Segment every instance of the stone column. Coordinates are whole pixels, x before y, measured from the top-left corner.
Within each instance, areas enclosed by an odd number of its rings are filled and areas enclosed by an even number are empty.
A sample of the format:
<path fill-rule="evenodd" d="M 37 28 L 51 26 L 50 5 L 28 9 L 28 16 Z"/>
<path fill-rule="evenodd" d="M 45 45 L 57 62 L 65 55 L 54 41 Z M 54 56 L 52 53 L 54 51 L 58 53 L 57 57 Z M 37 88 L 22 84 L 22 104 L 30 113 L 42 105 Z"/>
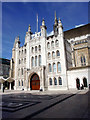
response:
<path fill-rule="evenodd" d="M 1 89 L 3 93 L 3 83 L 1 83 Z"/>
<path fill-rule="evenodd" d="M 11 90 L 11 81 L 10 83 L 9 90 Z"/>
<path fill-rule="evenodd" d="M 26 90 L 27 92 L 29 87 L 28 84 L 28 72 L 26 70 Z"/>

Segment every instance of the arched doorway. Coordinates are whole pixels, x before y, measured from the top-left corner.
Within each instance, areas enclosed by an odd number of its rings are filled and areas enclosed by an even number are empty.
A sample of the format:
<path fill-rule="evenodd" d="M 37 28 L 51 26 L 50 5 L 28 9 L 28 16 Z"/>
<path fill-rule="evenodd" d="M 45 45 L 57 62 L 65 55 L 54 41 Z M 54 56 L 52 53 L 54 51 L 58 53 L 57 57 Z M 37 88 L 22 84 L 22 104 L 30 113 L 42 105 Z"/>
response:
<path fill-rule="evenodd" d="M 85 78 L 83 78 L 83 81 L 84 87 L 87 87 L 87 79 Z"/>
<path fill-rule="evenodd" d="M 30 86 L 31 90 L 39 90 L 40 88 L 40 81 L 39 77 L 35 72 L 31 77 L 30 82 Z"/>
<path fill-rule="evenodd" d="M 6 88 L 4 89 L 9 89 L 9 86 L 11 84 L 7 81 L 6 80 L 3 84 L 3 86 Z"/>
<path fill-rule="evenodd" d="M 80 89 L 80 81 L 77 77 L 76 81 L 76 85 L 77 89 Z"/>
<path fill-rule="evenodd" d="M 11 88 L 13 91 L 14 87 L 15 82 L 13 82 L 15 81 L 11 82 Z"/>

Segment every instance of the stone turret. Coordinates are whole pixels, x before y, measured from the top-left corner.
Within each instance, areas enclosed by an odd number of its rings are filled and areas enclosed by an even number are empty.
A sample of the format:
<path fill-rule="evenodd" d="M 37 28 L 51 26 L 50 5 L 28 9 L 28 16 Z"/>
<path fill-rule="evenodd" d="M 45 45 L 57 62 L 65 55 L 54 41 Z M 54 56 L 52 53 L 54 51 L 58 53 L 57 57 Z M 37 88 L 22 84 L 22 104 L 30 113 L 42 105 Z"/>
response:
<path fill-rule="evenodd" d="M 46 37 L 46 31 L 47 27 L 45 25 L 45 20 L 43 18 L 42 22 L 42 26 L 40 27 L 41 29 L 41 35 L 42 37 Z"/>
<path fill-rule="evenodd" d="M 56 15 L 56 10 L 55 12 L 55 18 L 53 27 L 55 38 L 58 34 L 58 21 Z"/>
<path fill-rule="evenodd" d="M 29 41 L 31 38 L 32 32 L 31 31 L 31 27 L 29 23 L 28 32 L 26 32 L 25 41 L 25 43 L 29 42 Z"/>
<path fill-rule="evenodd" d="M 58 33 L 59 35 L 63 35 L 63 27 L 60 19 L 59 17 L 58 26 Z"/>
<path fill-rule="evenodd" d="M 19 36 L 15 38 L 15 40 L 13 48 L 19 48 L 20 46 L 20 40 Z"/>

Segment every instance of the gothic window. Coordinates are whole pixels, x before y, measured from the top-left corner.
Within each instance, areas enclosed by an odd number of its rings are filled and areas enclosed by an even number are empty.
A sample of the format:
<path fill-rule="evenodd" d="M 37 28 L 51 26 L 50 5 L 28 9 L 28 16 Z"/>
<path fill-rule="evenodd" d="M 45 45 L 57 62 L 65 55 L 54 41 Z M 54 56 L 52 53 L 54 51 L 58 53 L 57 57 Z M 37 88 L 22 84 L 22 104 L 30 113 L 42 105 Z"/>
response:
<path fill-rule="evenodd" d="M 53 63 L 53 72 L 56 72 L 56 65 L 57 64 Z"/>
<path fill-rule="evenodd" d="M 51 56 L 50 51 L 48 54 L 48 57 L 50 60 Z"/>
<path fill-rule="evenodd" d="M 35 56 L 35 66 L 37 66 L 37 56 Z"/>
<path fill-rule="evenodd" d="M 25 50 L 25 55 L 26 53 L 26 48 Z"/>
<path fill-rule="evenodd" d="M 56 54 L 58 56 L 60 56 L 60 53 L 57 49 Z"/>
<path fill-rule="evenodd" d="M 52 78 L 50 78 L 49 81 L 49 85 L 52 85 Z"/>
<path fill-rule="evenodd" d="M 22 53 L 23 55 L 23 51 L 22 49 Z"/>
<path fill-rule="evenodd" d="M 60 85 L 62 85 L 62 81 L 61 77 L 58 78 L 59 84 Z"/>
<path fill-rule="evenodd" d="M 22 82 L 22 87 L 23 85 L 23 80 Z"/>
<path fill-rule="evenodd" d="M 59 41 L 57 39 L 55 42 L 56 47 L 60 46 L 59 45 Z"/>
<path fill-rule="evenodd" d="M 61 66 L 60 62 L 57 63 L 58 71 L 59 73 L 61 70 Z"/>
<path fill-rule="evenodd" d="M 52 68 L 50 63 L 49 66 L 49 72 L 52 72 Z"/>
<path fill-rule="evenodd" d="M 20 63 L 20 58 L 19 60 L 19 65 Z"/>
<path fill-rule="evenodd" d="M 35 46 L 35 52 L 37 52 L 37 46 Z"/>
<path fill-rule="evenodd" d="M 81 55 L 81 64 L 83 64 L 83 59 Z"/>
<path fill-rule="evenodd" d="M 20 80 L 18 83 L 20 87 Z"/>
<path fill-rule="evenodd" d="M 85 56 L 82 55 L 81 58 L 81 63 L 82 67 L 84 65 L 86 65 L 86 61 Z"/>
<path fill-rule="evenodd" d="M 19 54 L 20 56 L 20 52 L 19 50 Z"/>
<path fill-rule="evenodd" d="M 23 74 L 23 67 L 21 70 L 22 76 Z"/>
<path fill-rule="evenodd" d="M 34 49 L 33 46 L 31 52 L 34 53 Z"/>
<path fill-rule="evenodd" d="M 41 46 L 39 44 L 39 51 L 41 51 Z"/>
<path fill-rule="evenodd" d="M 39 66 L 41 66 L 41 55 L 39 55 Z"/>
<path fill-rule="evenodd" d="M 48 41 L 47 46 L 47 48 L 50 49 L 50 43 Z"/>
<path fill-rule="evenodd" d="M 52 49 L 54 46 L 54 41 L 52 41 L 51 43 Z"/>
<path fill-rule="evenodd" d="M 84 55 L 83 58 L 84 65 L 86 65 L 86 60 Z"/>
<path fill-rule="evenodd" d="M 54 85 L 57 85 L 57 80 L 58 79 L 54 78 Z"/>
<path fill-rule="evenodd" d="M 34 65 L 34 57 L 32 57 L 31 64 L 32 62 L 32 68 Z"/>
<path fill-rule="evenodd" d="M 22 58 L 22 62 L 23 64 L 23 60 Z"/>
<path fill-rule="evenodd" d="M 53 50 L 52 54 L 52 58 L 55 58 L 55 52 Z"/>

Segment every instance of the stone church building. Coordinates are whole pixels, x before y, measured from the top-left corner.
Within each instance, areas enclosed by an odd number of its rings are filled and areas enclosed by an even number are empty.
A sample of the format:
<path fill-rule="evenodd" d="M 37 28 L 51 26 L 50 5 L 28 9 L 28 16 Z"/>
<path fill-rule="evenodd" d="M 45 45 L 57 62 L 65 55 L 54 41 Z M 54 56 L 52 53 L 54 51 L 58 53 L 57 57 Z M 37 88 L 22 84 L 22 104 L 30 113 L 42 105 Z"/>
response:
<path fill-rule="evenodd" d="M 90 83 L 90 33 L 89 28 L 90 30 L 90 24 L 85 25 L 77 28 L 71 29 L 67 31 L 63 31 L 63 27 L 60 18 L 58 21 L 56 16 L 55 14 L 55 18 L 53 28 L 53 32 L 54 34 L 50 36 L 47 36 L 47 27 L 46 27 L 44 19 L 42 21 L 41 28 L 40 26 L 41 31 L 39 32 L 35 32 L 35 34 L 33 34 L 31 30 L 31 26 L 29 24 L 28 30 L 26 33 L 24 46 L 23 44 L 22 48 L 20 45 L 20 41 L 19 37 L 16 37 L 15 40 L 14 46 L 12 50 L 12 58 L 10 64 L 10 77 L 14 79 L 15 80 L 14 87 L 15 90 L 60 90 L 75 89 L 80 88 L 81 84 L 83 84 L 85 88 L 86 86 L 87 88 Z"/>

